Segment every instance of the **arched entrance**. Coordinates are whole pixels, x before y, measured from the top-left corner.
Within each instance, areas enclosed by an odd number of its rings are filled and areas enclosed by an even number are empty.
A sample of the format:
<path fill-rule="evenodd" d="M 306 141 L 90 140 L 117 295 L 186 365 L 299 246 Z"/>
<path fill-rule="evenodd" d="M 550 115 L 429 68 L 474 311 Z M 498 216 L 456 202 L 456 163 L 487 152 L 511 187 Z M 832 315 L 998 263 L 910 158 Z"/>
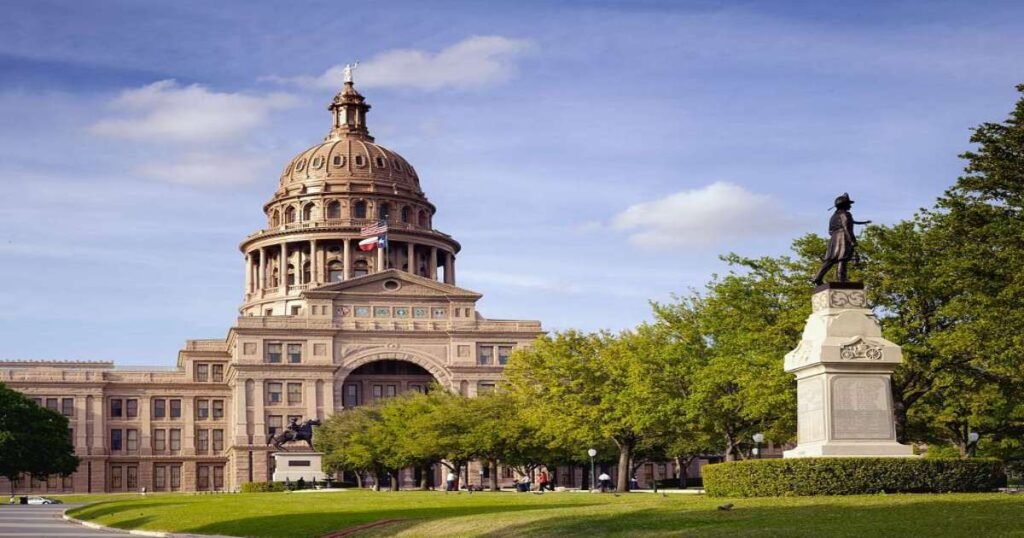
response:
<path fill-rule="evenodd" d="M 383 358 L 360 365 L 350 371 L 342 380 L 341 406 L 345 409 L 370 404 L 395 397 L 408 391 L 426 393 L 432 384 L 440 382 L 430 372 L 416 363 L 395 358 Z"/>

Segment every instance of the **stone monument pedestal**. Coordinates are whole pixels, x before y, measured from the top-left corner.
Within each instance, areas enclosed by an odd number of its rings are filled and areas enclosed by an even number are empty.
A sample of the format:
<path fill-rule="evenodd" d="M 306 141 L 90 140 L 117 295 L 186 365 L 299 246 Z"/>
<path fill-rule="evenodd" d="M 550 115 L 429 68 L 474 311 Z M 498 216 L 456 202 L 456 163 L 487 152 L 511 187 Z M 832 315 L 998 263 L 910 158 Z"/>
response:
<path fill-rule="evenodd" d="M 812 298 L 813 312 L 808 318 L 800 345 L 785 356 L 785 371 L 795 374 L 797 380 L 798 422 L 798 446 L 784 453 L 784 458 L 817 457 L 913 457 L 912 447 L 896 442 L 891 389 L 891 373 L 902 361 L 901 347 L 882 338 L 880 325 L 867 305 L 863 283 L 842 282 L 825 284 L 816 288 Z"/>
<path fill-rule="evenodd" d="M 275 469 L 271 480 L 282 482 L 286 481 L 296 482 L 301 478 L 308 483 L 314 481 L 325 481 L 327 476 L 322 470 L 322 453 L 309 451 L 298 451 L 292 452 L 283 451 L 273 453 Z"/>

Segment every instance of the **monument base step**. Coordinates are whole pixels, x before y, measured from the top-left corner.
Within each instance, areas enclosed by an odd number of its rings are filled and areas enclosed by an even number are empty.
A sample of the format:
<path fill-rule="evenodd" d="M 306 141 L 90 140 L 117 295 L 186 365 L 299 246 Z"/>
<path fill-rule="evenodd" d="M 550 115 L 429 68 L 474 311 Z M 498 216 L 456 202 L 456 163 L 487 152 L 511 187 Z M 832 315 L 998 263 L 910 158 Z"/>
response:
<path fill-rule="evenodd" d="M 837 457 L 916 457 L 911 446 L 898 443 L 894 441 L 868 442 L 831 442 L 807 444 L 802 444 L 783 453 L 783 458 Z"/>

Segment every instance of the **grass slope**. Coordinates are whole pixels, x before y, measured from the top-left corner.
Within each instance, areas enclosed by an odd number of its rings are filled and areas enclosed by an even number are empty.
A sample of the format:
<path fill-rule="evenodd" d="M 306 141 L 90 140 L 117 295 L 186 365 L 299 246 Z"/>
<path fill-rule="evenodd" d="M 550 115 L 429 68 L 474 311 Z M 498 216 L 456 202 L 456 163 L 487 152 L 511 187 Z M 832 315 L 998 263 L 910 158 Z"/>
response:
<path fill-rule="evenodd" d="M 387 492 L 350 491 L 338 493 L 274 493 L 218 495 L 158 495 L 110 498 L 70 511 L 71 516 L 119 528 L 260 537 L 317 537 L 329 532 L 394 518 L 401 522 L 367 530 L 358 536 L 594 536 L 635 536 L 754 537 L 976 536 L 1024 536 L 1018 517 L 1024 512 L 1024 495 L 990 494 L 898 495 L 749 499 L 710 499 L 702 496 L 635 493 L 617 496 L 580 493 L 529 494 L 503 493 L 445 494 L 441 492 Z M 735 504 L 733 511 L 719 511 L 715 507 L 728 501 Z"/>

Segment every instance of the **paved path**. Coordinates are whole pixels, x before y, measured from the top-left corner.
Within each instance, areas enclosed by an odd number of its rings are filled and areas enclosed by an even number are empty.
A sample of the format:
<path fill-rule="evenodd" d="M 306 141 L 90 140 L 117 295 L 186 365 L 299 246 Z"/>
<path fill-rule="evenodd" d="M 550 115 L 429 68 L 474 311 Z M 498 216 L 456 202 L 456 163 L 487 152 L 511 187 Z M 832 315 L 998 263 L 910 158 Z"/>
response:
<path fill-rule="evenodd" d="M 0 538 L 29 538 L 47 537 L 62 538 L 79 538 L 114 537 L 125 538 L 130 535 L 122 533 L 109 532 L 91 529 L 62 519 L 62 512 L 70 506 L 62 503 L 55 505 L 0 505 Z"/>

